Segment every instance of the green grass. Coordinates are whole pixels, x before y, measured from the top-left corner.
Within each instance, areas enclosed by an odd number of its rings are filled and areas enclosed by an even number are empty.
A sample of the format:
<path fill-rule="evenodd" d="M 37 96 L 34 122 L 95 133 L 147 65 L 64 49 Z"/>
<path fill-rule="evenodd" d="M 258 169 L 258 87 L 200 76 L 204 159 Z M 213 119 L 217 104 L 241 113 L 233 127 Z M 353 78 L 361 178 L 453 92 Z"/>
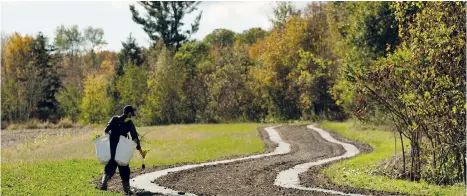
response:
<path fill-rule="evenodd" d="M 46 144 L 42 144 L 38 146 L 23 146 L 7 149 L 2 149 L 1 180 L 1 195 L 116 195 L 116 194 L 95 189 L 89 182 L 101 175 L 100 173 L 104 166 L 99 164 L 95 156 L 95 150 L 91 140 L 93 132 L 90 132 L 81 136 L 72 138 L 47 138 Z M 146 165 L 166 165 L 191 162 L 204 162 L 210 160 L 218 159 L 264 152 L 264 145 L 259 136 L 257 129 L 258 124 L 224 124 L 222 125 L 186 125 L 143 127 L 137 129 L 140 134 L 148 133 L 144 138 L 148 141 L 141 146 L 150 150 L 146 159 Z M 141 167 L 142 158 L 136 151 L 129 167 Z M 97 132 L 103 129 L 96 129 Z"/>
<path fill-rule="evenodd" d="M 157 131 L 150 127 L 146 127 L 139 129 L 144 133 L 149 132 L 144 138 L 152 138 L 149 143 L 143 142 L 142 147 L 150 149 L 145 163 L 151 163 L 155 165 L 169 165 L 184 162 L 204 162 L 210 160 L 227 158 L 236 155 L 243 155 L 256 153 L 260 153 L 264 151 L 264 144 L 259 137 L 257 130 L 258 124 L 231 124 L 227 125 L 180 125 L 166 127 L 172 131 Z M 131 160 L 136 164 L 140 164 L 142 160 L 138 154 Z"/>
<path fill-rule="evenodd" d="M 23 163 L 18 163 L 2 164 L 2 174 L 1 179 L 2 185 L 2 195 L 116 195 L 113 193 L 97 190 L 89 182 L 100 175 L 99 171 L 102 169 L 102 165 L 97 164 L 95 160 L 84 159 L 82 160 L 46 161 Z"/>
<path fill-rule="evenodd" d="M 374 150 L 372 153 L 362 155 L 343 161 L 333 164 L 323 171 L 333 182 L 342 185 L 361 188 L 392 192 L 398 192 L 417 195 L 443 195 L 450 196 L 465 195 L 466 190 L 464 186 L 438 186 L 422 182 L 413 182 L 401 180 L 394 180 L 384 176 L 376 176 L 371 174 L 380 162 L 394 155 L 394 138 L 393 133 L 374 129 L 369 129 L 363 130 L 353 122 L 338 123 L 332 122 L 323 122 L 320 127 L 327 129 L 337 131 L 345 137 L 358 140 L 370 144 Z M 397 148 L 400 152 L 400 147 Z"/>

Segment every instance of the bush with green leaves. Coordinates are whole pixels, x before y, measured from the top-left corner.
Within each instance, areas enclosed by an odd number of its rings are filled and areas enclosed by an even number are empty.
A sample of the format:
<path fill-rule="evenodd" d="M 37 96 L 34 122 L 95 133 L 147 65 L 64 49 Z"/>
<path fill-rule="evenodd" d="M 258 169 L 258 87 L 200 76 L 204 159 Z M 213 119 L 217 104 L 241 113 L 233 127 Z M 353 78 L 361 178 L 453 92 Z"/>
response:
<path fill-rule="evenodd" d="M 373 118 L 378 114 L 382 115 L 378 122 L 390 124 L 400 135 L 410 139 L 410 162 L 403 159 L 403 165 L 405 177 L 412 180 L 425 180 L 438 184 L 451 184 L 461 181 L 465 181 L 465 120 L 466 108 L 465 87 L 466 83 L 465 68 L 466 35 L 465 26 L 465 2 L 398 2 L 391 4 L 391 9 L 398 24 L 400 42 L 394 51 L 362 64 L 357 61 L 344 67 L 346 83 L 350 85 L 356 100 L 357 115 L 362 118 Z M 407 165 L 409 171 L 405 171 Z"/>

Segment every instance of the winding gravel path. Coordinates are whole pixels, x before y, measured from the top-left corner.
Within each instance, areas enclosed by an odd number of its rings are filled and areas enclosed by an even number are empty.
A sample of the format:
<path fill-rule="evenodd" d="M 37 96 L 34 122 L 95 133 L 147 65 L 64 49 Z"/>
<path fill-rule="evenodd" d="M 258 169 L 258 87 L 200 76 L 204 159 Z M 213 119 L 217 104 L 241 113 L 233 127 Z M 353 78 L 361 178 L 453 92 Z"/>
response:
<path fill-rule="evenodd" d="M 146 191 L 171 195 L 179 195 L 179 191 L 172 190 L 154 183 L 153 182 L 154 180 L 173 172 L 179 172 L 179 171 L 191 169 L 199 167 L 230 163 L 233 162 L 251 159 L 256 159 L 264 157 L 276 155 L 283 154 L 290 152 L 290 144 L 284 142 L 276 130 L 274 128 L 276 127 L 267 127 L 265 129 L 269 135 L 270 140 L 278 144 L 274 152 L 270 153 L 255 155 L 246 157 L 227 160 L 217 161 L 199 164 L 188 165 L 172 168 L 157 171 L 150 173 L 144 174 L 136 177 L 132 179 L 132 186 L 138 189 L 142 189 Z M 195 195 L 188 193 L 183 193 L 186 195 Z"/>
<path fill-rule="evenodd" d="M 344 195 L 356 196 L 360 196 L 360 194 L 348 194 L 343 192 L 332 190 L 317 188 L 305 187 L 301 185 L 299 177 L 300 174 L 305 172 L 311 168 L 311 167 L 346 158 L 349 158 L 356 155 L 360 152 L 357 147 L 352 144 L 346 143 L 341 142 L 333 138 L 328 132 L 316 127 L 310 124 L 307 128 L 314 130 L 320 134 L 323 138 L 332 143 L 335 143 L 343 146 L 346 151 L 343 155 L 330 158 L 324 159 L 319 160 L 298 165 L 297 165 L 290 169 L 280 172 L 277 177 L 274 184 L 275 185 L 287 188 L 293 188 L 302 190 L 306 190 L 315 191 L 333 194 Z"/>
<path fill-rule="evenodd" d="M 187 165 L 157 171 L 137 176 L 131 180 L 132 187 L 154 193 L 169 195 L 177 195 L 181 194 L 190 195 L 331 195 L 335 194 L 344 195 L 357 195 L 326 189 L 305 187 L 300 184 L 300 174 L 306 172 L 309 168 L 356 155 L 360 152 L 354 145 L 337 141 L 326 131 L 310 125 L 308 127 L 302 126 L 265 127 L 271 141 L 278 144 L 273 152 L 234 159 L 197 164 Z"/>

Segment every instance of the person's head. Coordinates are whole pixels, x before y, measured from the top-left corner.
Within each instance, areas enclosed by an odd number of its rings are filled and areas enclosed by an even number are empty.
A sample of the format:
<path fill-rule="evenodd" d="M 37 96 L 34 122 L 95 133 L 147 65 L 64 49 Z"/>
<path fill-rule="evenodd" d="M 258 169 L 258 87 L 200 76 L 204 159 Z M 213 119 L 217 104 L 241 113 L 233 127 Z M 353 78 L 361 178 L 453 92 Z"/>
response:
<path fill-rule="evenodd" d="M 123 110 L 123 115 L 125 115 L 127 117 L 131 118 L 132 116 L 136 116 L 136 111 L 132 106 L 128 105 L 126 105 Z"/>

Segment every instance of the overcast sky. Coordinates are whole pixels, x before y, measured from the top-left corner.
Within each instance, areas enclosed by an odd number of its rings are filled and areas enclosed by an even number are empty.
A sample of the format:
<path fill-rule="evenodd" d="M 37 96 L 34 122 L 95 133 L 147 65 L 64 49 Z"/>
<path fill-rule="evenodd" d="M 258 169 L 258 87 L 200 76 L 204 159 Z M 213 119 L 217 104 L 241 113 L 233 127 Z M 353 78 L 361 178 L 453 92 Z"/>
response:
<path fill-rule="evenodd" d="M 126 40 L 130 33 L 134 36 L 139 44 L 147 47 L 149 44 L 149 38 L 138 24 L 132 21 L 129 6 L 137 2 L 112 2 L 108 1 L 98 2 L 85 1 L 67 2 L 12 2 L 1 2 L 1 31 L 8 34 L 18 32 L 22 34 L 36 35 L 40 31 L 51 39 L 54 37 L 54 32 L 57 27 L 62 24 L 68 27 L 75 24 L 81 29 L 88 26 L 103 28 L 105 39 L 109 44 L 103 49 L 118 51 L 121 47 L 121 42 Z M 264 29 L 269 29 L 271 25 L 268 18 L 272 16 L 272 10 L 275 3 L 267 1 L 244 1 L 230 2 L 226 1 L 214 2 L 201 2 L 198 10 L 195 14 L 202 10 L 203 14 L 200 23 L 199 31 L 194 36 L 195 39 L 201 39 L 209 33 L 218 28 L 224 28 L 239 32 L 254 27 L 260 27 Z M 297 8 L 301 9 L 305 7 L 308 2 L 300 1 L 293 2 Z M 187 20 L 192 21 L 194 14 L 187 17 Z"/>

